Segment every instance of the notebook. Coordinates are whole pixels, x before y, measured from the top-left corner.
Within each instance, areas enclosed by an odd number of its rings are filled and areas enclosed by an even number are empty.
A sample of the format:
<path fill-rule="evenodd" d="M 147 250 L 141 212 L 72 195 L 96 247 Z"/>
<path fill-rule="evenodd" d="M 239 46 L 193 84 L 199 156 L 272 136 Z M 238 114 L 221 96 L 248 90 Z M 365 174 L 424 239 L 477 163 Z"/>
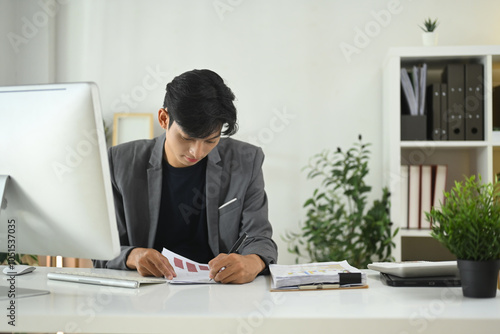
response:
<path fill-rule="evenodd" d="M 420 277 L 443 276 L 454 276 L 458 275 L 457 261 L 404 261 L 402 262 L 376 262 L 368 264 L 368 268 L 376 271 L 401 277 Z"/>

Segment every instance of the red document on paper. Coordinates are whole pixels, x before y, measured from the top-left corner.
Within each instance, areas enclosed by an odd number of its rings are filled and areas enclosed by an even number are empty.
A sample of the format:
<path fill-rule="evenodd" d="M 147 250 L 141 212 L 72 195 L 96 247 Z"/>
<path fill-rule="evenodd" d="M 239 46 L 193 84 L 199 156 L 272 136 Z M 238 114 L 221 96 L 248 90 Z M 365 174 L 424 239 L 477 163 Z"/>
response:
<path fill-rule="evenodd" d="M 174 284 L 210 284 L 217 283 L 213 280 L 209 279 L 209 268 L 208 264 L 201 264 L 197 262 L 182 256 L 169 250 L 164 247 L 162 253 L 169 261 L 172 266 L 173 266 L 177 276 L 167 282 Z"/>

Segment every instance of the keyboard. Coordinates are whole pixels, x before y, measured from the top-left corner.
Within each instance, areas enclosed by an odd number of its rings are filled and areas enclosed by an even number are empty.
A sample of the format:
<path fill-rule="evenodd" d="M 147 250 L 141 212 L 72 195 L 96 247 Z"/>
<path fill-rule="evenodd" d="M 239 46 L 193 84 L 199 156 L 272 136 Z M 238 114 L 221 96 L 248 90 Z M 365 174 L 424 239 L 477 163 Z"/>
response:
<path fill-rule="evenodd" d="M 61 281 L 108 286 L 128 288 L 139 288 L 141 284 L 160 284 L 168 282 L 165 278 L 157 277 L 127 276 L 123 275 L 124 273 L 118 271 L 114 273 L 109 271 L 103 272 L 65 271 L 57 271 L 55 272 L 51 272 L 46 275 L 48 279 Z"/>

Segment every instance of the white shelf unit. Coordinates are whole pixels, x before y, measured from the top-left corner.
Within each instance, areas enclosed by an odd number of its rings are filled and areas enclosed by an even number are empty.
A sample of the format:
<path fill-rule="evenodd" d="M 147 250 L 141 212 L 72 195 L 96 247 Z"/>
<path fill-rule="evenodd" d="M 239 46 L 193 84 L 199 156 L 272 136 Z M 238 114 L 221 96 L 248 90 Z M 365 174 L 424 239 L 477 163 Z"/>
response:
<path fill-rule="evenodd" d="M 407 230 L 407 217 L 401 217 L 401 164 L 448 164 L 448 170 L 446 191 L 450 190 L 455 180 L 464 181 L 464 175 L 470 175 L 480 173 L 484 181 L 493 181 L 495 176 L 500 170 L 500 138 L 499 133 L 493 133 L 493 87 L 500 84 L 500 46 L 452 46 L 391 48 L 388 53 L 383 66 L 383 158 L 384 183 L 389 189 L 391 193 L 390 216 L 395 228 L 399 226 L 400 230 L 394 241 L 396 245 L 393 253 L 396 261 L 401 261 L 402 247 L 403 238 L 408 237 L 430 238 L 430 230 Z M 484 65 L 484 140 L 480 141 L 401 141 L 401 91 L 400 70 L 402 66 L 408 67 L 425 62 L 428 66 L 428 78 L 427 83 L 439 82 L 442 71 L 446 64 L 455 62 L 466 63 L 479 63 Z"/>

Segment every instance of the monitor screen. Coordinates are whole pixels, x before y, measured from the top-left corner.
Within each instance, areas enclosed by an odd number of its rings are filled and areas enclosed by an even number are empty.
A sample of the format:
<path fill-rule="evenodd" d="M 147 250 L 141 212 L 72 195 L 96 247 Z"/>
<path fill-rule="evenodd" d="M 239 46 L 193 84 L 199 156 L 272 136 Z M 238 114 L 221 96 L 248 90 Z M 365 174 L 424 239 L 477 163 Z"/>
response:
<path fill-rule="evenodd" d="M 103 122 L 97 86 L 93 83 L 72 83 L 64 84 L 0 87 L 0 252 L 9 253 L 60 256 L 108 260 L 117 256 L 120 249 L 113 199 Z"/>

